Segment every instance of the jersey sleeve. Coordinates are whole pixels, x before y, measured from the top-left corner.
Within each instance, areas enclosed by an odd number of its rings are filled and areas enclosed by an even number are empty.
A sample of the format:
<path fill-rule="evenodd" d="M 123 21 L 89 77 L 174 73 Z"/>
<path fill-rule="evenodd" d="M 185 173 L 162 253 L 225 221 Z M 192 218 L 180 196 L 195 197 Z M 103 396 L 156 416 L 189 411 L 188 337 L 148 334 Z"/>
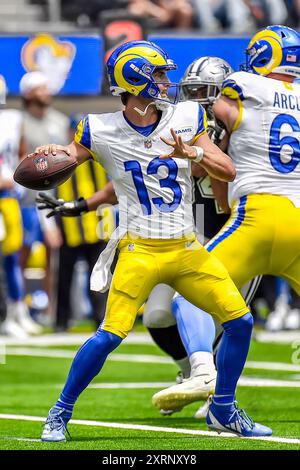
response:
<path fill-rule="evenodd" d="M 206 132 L 208 127 L 206 112 L 203 107 L 199 104 L 198 107 L 198 116 L 197 127 L 195 135 L 193 139 L 193 142 L 195 142 L 198 138 L 200 136 Z"/>
<path fill-rule="evenodd" d="M 82 146 L 89 151 L 93 158 L 95 159 L 95 154 L 93 150 L 92 140 L 90 128 L 89 116 L 87 115 L 78 123 L 74 139 L 76 143 L 80 144 Z"/>
<path fill-rule="evenodd" d="M 237 72 L 232 74 L 222 83 L 221 94 L 233 100 L 237 100 L 244 101 L 245 99 L 250 97 L 251 83 L 253 77 L 250 73 L 242 72 Z"/>

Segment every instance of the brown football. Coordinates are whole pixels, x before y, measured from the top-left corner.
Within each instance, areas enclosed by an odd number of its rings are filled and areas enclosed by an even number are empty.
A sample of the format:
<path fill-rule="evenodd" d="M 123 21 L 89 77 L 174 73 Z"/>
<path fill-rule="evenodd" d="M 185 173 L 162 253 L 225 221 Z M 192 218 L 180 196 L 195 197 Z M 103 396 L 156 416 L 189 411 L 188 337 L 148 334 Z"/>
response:
<path fill-rule="evenodd" d="M 44 190 L 51 189 L 65 182 L 71 175 L 77 165 L 76 159 L 63 151 L 57 151 L 56 155 L 50 154 L 47 155 L 43 154 L 31 154 L 22 160 L 16 169 L 14 175 L 14 180 L 21 185 L 34 190 Z"/>

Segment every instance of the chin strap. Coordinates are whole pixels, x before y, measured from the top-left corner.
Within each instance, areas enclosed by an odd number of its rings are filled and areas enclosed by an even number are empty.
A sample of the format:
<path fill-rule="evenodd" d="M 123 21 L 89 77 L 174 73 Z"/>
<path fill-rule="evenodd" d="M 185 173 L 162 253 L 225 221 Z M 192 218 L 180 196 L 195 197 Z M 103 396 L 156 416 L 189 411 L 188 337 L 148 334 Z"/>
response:
<path fill-rule="evenodd" d="M 147 112 L 149 107 L 152 105 L 156 106 L 156 102 L 154 101 L 152 102 L 150 102 L 143 111 L 136 107 L 132 108 L 141 116 L 145 116 Z"/>

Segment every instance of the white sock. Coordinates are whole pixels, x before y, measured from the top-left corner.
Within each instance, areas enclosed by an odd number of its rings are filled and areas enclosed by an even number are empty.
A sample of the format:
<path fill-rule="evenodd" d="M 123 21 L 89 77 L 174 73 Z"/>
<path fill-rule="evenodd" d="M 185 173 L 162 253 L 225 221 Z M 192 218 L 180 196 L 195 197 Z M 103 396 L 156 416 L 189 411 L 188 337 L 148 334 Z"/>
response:
<path fill-rule="evenodd" d="M 213 359 L 213 354 L 208 352 L 195 352 L 189 357 L 191 368 L 191 377 L 208 373 L 215 370 L 215 367 Z"/>
<path fill-rule="evenodd" d="M 191 373 L 191 367 L 189 359 L 187 355 L 185 358 L 178 360 L 174 360 L 176 364 L 177 364 L 181 371 L 183 376 L 185 379 L 189 377 Z"/>

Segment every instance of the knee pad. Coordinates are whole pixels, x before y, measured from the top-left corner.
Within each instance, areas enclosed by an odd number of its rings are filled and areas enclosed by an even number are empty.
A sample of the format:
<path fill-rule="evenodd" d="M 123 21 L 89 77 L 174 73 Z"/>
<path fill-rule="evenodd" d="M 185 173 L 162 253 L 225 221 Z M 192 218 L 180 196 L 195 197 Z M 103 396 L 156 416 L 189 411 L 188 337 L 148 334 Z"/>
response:
<path fill-rule="evenodd" d="M 143 324 L 148 328 L 166 328 L 172 326 L 176 324 L 176 321 L 171 312 L 167 310 L 157 308 L 152 310 L 152 309 L 146 307 L 145 311 L 143 315 Z"/>
<path fill-rule="evenodd" d="M 175 292 L 172 288 L 167 285 L 163 284 L 158 284 L 151 292 L 147 302 L 143 316 L 143 324 L 148 328 L 166 328 L 172 326 L 176 324 L 176 320 L 172 314 L 172 300 Z"/>

